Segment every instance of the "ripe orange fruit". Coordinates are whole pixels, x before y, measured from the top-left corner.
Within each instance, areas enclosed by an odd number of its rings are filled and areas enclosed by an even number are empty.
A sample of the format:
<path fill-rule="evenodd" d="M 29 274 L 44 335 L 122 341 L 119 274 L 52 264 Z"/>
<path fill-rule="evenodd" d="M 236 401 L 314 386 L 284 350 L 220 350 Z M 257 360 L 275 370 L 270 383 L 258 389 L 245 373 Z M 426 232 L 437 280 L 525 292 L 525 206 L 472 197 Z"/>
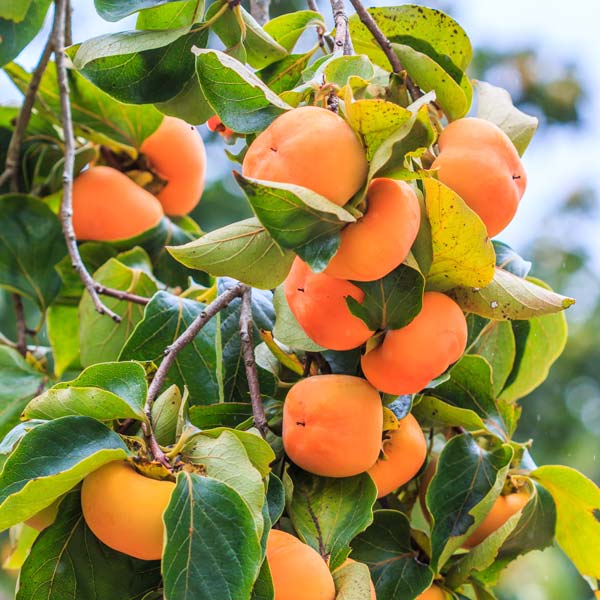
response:
<path fill-rule="evenodd" d="M 292 312 L 304 331 L 316 343 L 331 350 L 346 350 L 354 348 L 365 342 L 373 333 L 362 320 L 352 314 L 347 306 L 346 298 L 351 297 L 361 303 L 364 298 L 364 291 L 346 280 L 338 279 L 324 273 L 313 273 L 307 264 L 297 257 L 284 283 L 284 289 L 287 301 Z"/>
<path fill-rule="evenodd" d="M 487 227 L 489 236 L 495 236 L 507 226 L 515 215 L 519 202 L 525 191 L 527 179 L 526 174 L 517 151 L 509 138 L 501 129 L 491 122 L 477 118 L 463 118 L 450 123 L 444 130 L 439 139 L 439 155 L 432 164 L 432 168 L 437 168 L 439 179 L 458 194 L 480 217 Z"/>
<path fill-rule="evenodd" d="M 417 597 L 416 600 L 445 600 L 446 596 L 444 592 L 441 588 L 434 584 L 424 592 Z"/>
<path fill-rule="evenodd" d="M 409 481 L 417 474 L 424 462 L 427 452 L 427 442 L 419 424 L 412 414 L 409 414 L 399 421 L 399 428 L 388 433 L 389 438 L 383 441 L 383 450 L 384 458 L 378 458 L 377 462 L 367 471 L 376 484 L 378 491 L 378 497 L 383 497 Z"/>
<path fill-rule="evenodd" d="M 155 197 L 116 169 L 105 166 L 94 166 L 79 174 L 73 184 L 73 226 L 78 240 L 111 241 L 134 237 L 156 226 L 164 216 L 161 205 Z"/>
<path fill-rule="evenodd" d="M 267 540 L 266 555 L 272 578 L 275 594 L 275 600 L 335 600 L 335 585 L 326 563 L 320 555 L 311 547 L 303 543 L 297 538 L 283 531 L 272 529 Z"/>
<path fill-rule="evenodd" d="M 372 180 L 368 190 L 368 205 L 366 214 L 355 223 L 349 224 L 341 231 L 341 245 L 324 272 L 336 278 L 360 281 L 371 281 L 382 278 L 401 264 L 407 256 L 419 230 L 420 220 L 420 207 L 418 199 L 411 186 L 402 181 L 382 178 Z"/>
<path fill-rule="evenodd" d="M 235 133 L 234 131 L 224 125 L 220 119 L 217 115 L 214 115 L 208 119 L 206 123 L 208 129 L 212 132 L 217 132 L 221 136 L 227 140 L 231 138 Z"/>
<path fill-rule="evenodd" d="M 199 201 L 204 188 L 206 169 L 206 154 L 204 145 L 201 137 L 194 127 L 180 119 L 166 116 L 157 130 L 146 139 L 141 146 L 140 150 L 149 160 L 152 167 L 167 183 L 157 196 L 166 214 L 174 216 L 180 216 L 188 214 L 196 205 Z"/>
<path fill-rule="evenodd" d="M 348 477 L 365 471 L 376 462 L 380 449 L 383 419 L 383 411 L 379 394 L 362 378 L 346 375 L 319 375 L 301 380 L 290 389 L 285 400 L 283 412 L 283 443 L 285 451 L 291 460 L 304 470 L 321 476 L 338 477 Z"/>
<path fill-rule="evenodd" d="M 415 393 L 424 388 L 431 380 L 444 372 L 448 366 L 460 358 L 465 349 L 467 340 L 467 323 L 461 308 L 451 299 L 440 292 L 425 292 L 422 309 L 415 319 L 404 328 L 387 331 L 382 344 L 367 352 L 360 361 L 366 378 L 374 387 L 383 392 L 397 395 Z"/>
<path fill-rule="evenodd" d="M 341 207 L 360 189 L 367 176 L 368 166 L 364 150 L 357 136 L 347 122 L 331 111 L 314 106 L 303 106 L 284 113 L 275 119 L 251 144 L 243 160 L 242 173 L 245 177 L 268 181 L 298 185 L 310 189 Z"/>
<path fill-rule="evenodd" d="M 162 515 L 168 504 L 175 485 L 173 482 L 155 480 L 141 475 L 124 461 L 113 461 L 88 475 L 83 481 L 81 496 L 83 515 L 88 526 L 97 538 L 111 548 L 134 557 L 146 560 L 159 560 L 162 555 L 164 530 Z"/>

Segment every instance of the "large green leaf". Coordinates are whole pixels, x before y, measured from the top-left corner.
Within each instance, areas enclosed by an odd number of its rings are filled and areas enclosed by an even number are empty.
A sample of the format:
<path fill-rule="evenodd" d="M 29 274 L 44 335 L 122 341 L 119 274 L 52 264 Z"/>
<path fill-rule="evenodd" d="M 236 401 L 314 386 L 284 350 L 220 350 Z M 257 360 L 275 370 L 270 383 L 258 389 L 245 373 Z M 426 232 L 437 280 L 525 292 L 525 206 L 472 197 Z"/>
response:
<path fill-rule="evenodd" d="M 273 91 L 278 94 L 292 89 L 297 85 L 301 77 L 302 72 L 308 65 L 315 51 L 310 51 L 302 54 L 292 54 L 262 69 L 257 73 L 263 82 Z"/>
<path fill-rule="evenodd" d="M 89 140 L 113 147 L 117 144 L 129 148 L 131 152 L 140 147 L 142 143 L 160 124 L 163 116 L 152 106 L 131 106 L 118 101 L 88 81 L 73 69 L 69 69 L 68 76 L 73 123 L 77 134 Z M 36 107 L 46 120 L 55 124 L 60 124 L 60 100 L 56 72 L 54 68 L 48 68 L 44 74 L 36 99 Z M 8 75 L 21 91 L 25 91 L 31 78 L 30 74 L 13 62 L 5 68 Z"/>
<path fill-rule="evenodd" d="M 574 469 L 564 466 L 542 466 L 531 473 L 531 477 L 541 484 L 552 496 L 556 505 L 557 518 L 556 527 L 556 537 L 559 544 L 582 574 L 596 579 L 600 579 L 600 553 L 594 550 L 600 547 L 600 489 L 589 479 Z"/>
<path fill-rule="evenodd" d="M 14 23 L 19 23 L 23 21 L 31 5 L 33 0 L 22 0 L 18 3 L 11 1 L 5 1 L 0 4 L 0 18 L 10 21 Z"/>
<path fill-rule="evenodd" d="M 503 130 L 512 141 L 520 155 L 524 153 L 538 127 L 538 121 L 536 117 L 525 114 L 514 106 L 510 94 L 504 89 L 478 80 L 475 84 L 478 93 L 477 106 L 477 116 L 495 124 Z"/>
<path fill-rule="evenodd" d="M 161 4 L 146 8 L 138 13 L 136 21 L 136 30 L 148 30 L 175 29 L 181 27 L 189 26 L 200 21 L 204 12 L 204 0 L 168 0 L 166 4 Z"/>
<path fill-rule="evenodd" d="M 60 377 L 69 367 L 80 368 L 79 353 L 79 330 L 78 307 L 70 304 L 53 303 L 49 308 L 46 315 L 46 329 L 49 341 L 52 348 L 52 352 L 54 364 L 54 373 L 56 377 Z"/>
<path fill-rule="evenodd" d="M 27 433 L 6 461 L 0 476 L 0 529 L 3 530 L 32 516 L 69 490 L 91 472 L 108 462 L 126 458 L 128 451 L 124 443 L 116 433 L 94 419 L 78 416 L 67 416 L 39 425 Z"/>
<path fill-rule="evenodd" d="M 455 192 L 437 180 L 428 177 L 424 181 L 426 211 L 431 228 L 433 259 L 427 277 L 427 289 L 446 291 L 459 286 L 475 288 L 483 288 L 491 282 L 494 276 L 495 254 L 484 224 L 480 219 Z"/>
<path fill-rule="evenodd" d="M 9 2 L 10 15 L 4 7 L 0 19 L 0 67 L 8 63 L 20 54 L 42 27 L 46 14 L 52 0 L 29 0 L 29 4 L 24 15 L 20 4 L 27 6 L 27 2 Z"/>
<path fill-rule="evenodd" d="M 202 90 L 208 101 L 223 123 L 234 131 L 241 133 L 252 133 L 262 131 L 278 116 L 291 108 L 273 92 L 255 75 L 236 59 L 220 51 L 196 49 L 196 69 Z"/>
<path fill-rule="evenodd" d="M 262 536 L 264 524 L 262 512 L 265 501 L 265 488 L 261 475 L 249 459 L 246 449 L 240 440 L 231 431 L 225 430 L 216 438 L 199 435 L 195 437 L 192 443 L 185 447 L 183 454 L 186 461 L 204 468 L 206 475 L 227 484 L 237 492 L 247 504 L 255 523 L 255 529 L 258 535 Z"/>
<path fill-rule="evenodd" d="M 254 217 L 215 230 L 183 246 L 169 246 L 168 250 L 174 258 L 188 267 L 205 271 L 214 276 L 226 275 L 237 279 L 249 285 L 263 289 L 272 289 L 284 280 L 293 262 L 294 254 L 280 247 L 261 223 Z"/>
<path fill-rule="evenodd" d="M 489 430 L 496 432 L 502 437 L 511 435 L 511 427 L 510 410 L 495 400 L 492 384 L 492 373 L 490 365 L 485 358 L 475 355 L 465 355 L 449 371 L 449 379 L 427 393 L 432 396 L 436 397 L 457 408 L 470 410 L 476 413 L 482 419 Z"/>
<path fill-rule="evenodd" d="M 250 403 L 232 402 L 226 402 L 207 405 L 199 405 L 191 406 L 189 412 L 190 421 L 198 428 L 203 429 L 222 426 L 229 427 L 235 427 L 248 420 L 252 415 L 252 408 Z"/>
<path fill-rule="evenodd" d="M 511 324 L 516 342 L 516 358 L 514 366 L 499 398 L 508 402 L 513 402 L 525 396 L 546 380 L 550 368 L 563 351 L 567 340 L 567 322 L 564 313 L 558 313 L 535 318 L 526 321 L 516 321 Z"/>
<path fill-rule="evenodd" d="M 360 303 L 351 297 L 347 297 L 346 301 L 351 312 L 363 320 L 370 330 L 375 331 L 386 328 L 393 329 L 399 329 L 409 324 L 421 312 L 425 280 L 422 274 L 416 269 L 406 264 L 402 264 L 393 271 L 381 279 L 371 282 L 356 282 L 357 286 L 365 292 L 364 300 Z"/>
<path fill-rule="evenodd" d="M 124 346 L 120 356 L 121 360 L 135 360 L 161 362 L 165 348 L 172 344 L 205 308 L 203 304 L 160 291 L 152 299 L 145 309 L 143 318 L 138 323 Z M 165 379 L 165 387 L 174 384 L 181 389 L 188 387 L 191 404 L 209 404 L 218 402 L 220 397 L 217 371 L 218 361 L 216 341 L 218 329 L 217 320 L 212 318 L 191 343 L 186 346 L 177 356 Z"/>
<path fill-rule="evenodd" d="M 280 247 L 293 250 L 299 255 L 316 271 L 323 270 L 339 247 L 339 232 L 343 225 L 355 221 L 354 217 L 344 209 L 311 190 L 296 185 L 262 181 L 245 177 L 238 173 L 234 173 L 238 183 L 246 195 L 257 217 Z"/>
<path fill-rule="evenodd" d="M 121 323 L 115 323 L 104 315 L 100 315 L 95 309 L 87 292 L 82 298 L 79 306 L 80 326 L 80 350 L 81 362 L 85 366 L 100 362 L 106 362 L 116 360 L 130 335 L 138 322 L 142 320 L 144 313 L 144 306 L 113 298 L 104 297 L 102 301 L 122 318 Z M 94 277 L 97 282 L 102 285 L 146 297 L 151 297 L 157 290 L 156 283 L 141 268 L 130 268 L 115 258 L 112 258 L 95 272 Z"/>
<path fill-rule="evenodd" d="M 426 492 L 426 503 L 432 518 L 432 567 L 438 571 L 469 534 L 473 532 L 489 511 L 502 489 L 513 452 L 510 445 L 493 444 L 488 450 L 481 448 L 469 434 L 462 434 L 452 438 L 446 445 L 439 456 L 435 474 Z"/>
<path fill-rule="evenodd" d="M 61 281 L 54 267 L 67 253 L 60 222 L 47 205 L 38 199 L 22 195 L 13 194 L 0 197 L 0 221 L 2 225 L 0 232 L 0 285 L 32 300 L 44 312 L 60 290 Z"/>
<path fill-rule="evenodd" d="M 163 517 L 166 528 L 166 544 L 164 549 L 162 566 L 165 600 L 194 600 L 198 598 L 210 598 L 214 600 L 230 600 L 234 598 L 249 598 L 263 558 L 260 542 L 250 510 L 236 491 L 226 484 L 213 478 L 183 472 L 178 475 L 176 487 Z"/>
<path fill-rule="evenodd" d="M 177 1 L 178 0 L 94 0 L 96 10 L 101 17 L 108 21 L 118 21 L 129 15 L 139 11 Z"/>
<path fill-rule="evenodd" d="M 181 29 L 137 31 L 103 35 L 86 41 L 80 46 L 71 47 L 70 52 L 74 65 L 84 76 L 101 89 L 122 102 L 140 104 L 163 102 L 177 96 L 194 73 L 194 57 L 191 51 L 193 46 L 204 47 L 208 38 L 208 29 L 192 29 L 188 26 Z"/>
<path fill-rule="evenodd" d="M 4 346 L 0 346 L 0 440 L 18 423 L 20 415 L 28 400 L 33 396 L 41 392 L 47 379 L 44 374 L 32 368 L 17 351 Z"/>
<path fill-rule="evenodd" d="M 213 109 L 208 103 L 203 93 L 196 75 L 194 74 L 179 94 L 171 99 L 160 103 L 156 103 L 155 106 L 163 114 L 179 118 L 193 125 L 199 125 L 206 122 L 214 113 Z"/>
<path fill-rule="evenodd" d="M 142 421 L 146 420 L 144 409 L 147 387 L 144 368 L 138 363 L 132 362 L 122 362 L 118 363 L 102 363 L 90 366 L 74 380 L 57 384 L 30 402 L 22 413 L 25 418 L 53 419 L 70 415 L 83 415 L 103 421 L 132 418 Z"/>
<path fill-rule="evenodd" d="M 418 560 L 411 544 L 411 533 L 409 520 L 403 513 L 392 510 L 376 510 L 374 514 L 373 524 L 352 542 L 352 558 L 367 564 L 376 589 L 377 597 L 387 600 L 403 600 L 407 598 L 414 599 L 431 585 L 433 574 L 429 566 Z"/>
<path fill-rule="evenodd" d="M 330 568 L 334 569 L 340 566 L 349 554 L 351 541 L 369 526 L 373 518 L 373 508 L 377 495 L 376 487 L 368 474 L 361 474 L 353 477 L 341 478 L 318 477 L 292 466 L 287 473 L 287 484 L 293 489 L 287 499 L 287 509 L 295 529 L 306 542 L 324 556 L 329 556 Z"/>
<path fill-rule="evenodd" d="M 484 288 L 458 287 L 448 292 L 465 311 L 474 313 L 487 318 L 498 320 L 521 320 L 559 312 L 574 304 L 575 300 L 553 292 L 533 281 L 521 278 L 501 268 L 496 268 L 492 282 Z"/>
<path fill-rule="evenodd" d="M 323 17 L 320 13 L 308 10 L 302 10 L 289 13 L 278 16 L 268 21 L 264 26 L 265 31 L 282 46 L 291 52 L 301 35 L 310 27 L 320 28 L 324 31 L 326 27 Z"/>
<path fill-rule="evenodd" d="M 109 598 L 113 600 L 140 600 L 148 592 L 156 588 L 160 582 L 160 562 L 138 560 L 111 549 L 96 538 L 87 526 L 81 512 L 80 492 L 76 489 L 62 500 L 57 520 L 38 537 L 22 568 L 16 600 L 37 600 L 42 597 L 48 600 L 87 600 Z"/>

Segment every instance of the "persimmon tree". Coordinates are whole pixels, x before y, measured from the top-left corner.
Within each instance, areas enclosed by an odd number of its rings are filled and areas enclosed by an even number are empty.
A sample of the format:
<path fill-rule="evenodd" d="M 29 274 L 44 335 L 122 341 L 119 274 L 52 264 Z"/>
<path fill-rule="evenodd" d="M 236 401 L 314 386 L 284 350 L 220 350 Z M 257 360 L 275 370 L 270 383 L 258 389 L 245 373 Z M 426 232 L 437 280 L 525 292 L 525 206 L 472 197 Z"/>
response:
<path fill-rule="evenodd" d="M 20 571 L 16 599 L 133 599 L 338 600 L 491 599 L 501 571 L 520 555 L 558 543 L 596 591 L 600 574 L 600 490 L 582 474 L 563 465 L 536 466 L 535 442 L 512 439 L 528 394 L 542 383 L 567 340 L 564 310 L 575 302 L 528 275 L 532 265 L 496 237 L 514 217 L 527 183 L 521 160 L 538 122 L 514 107 L 506 91 L 467 76 L 473 48 L 460 25 L 440 11 L 413 5 L 365 9 L 360 0 L 331 2 L 331 18 L 314 5 L 270 19 L 268 1 L 252 0 L 249 10 L 234 0 L 95 0 L 98 15 L 112 22 L 137 12 L 136 30 L 80 41 L 71 29 L 69 0 L 0 2 L 0 65 L 24 96 L 21 108 L 0 107 L 0 284 L 12 303 L 16 334 L 0 336 L 0 530 L 9 530 L 12 549 L 4 567 Z M 233 173 L 255 216 L 204 234 L 189 213 L 200 197 L 210 159 L 194 126 L 206 125 L 221 136 Z M 36 68 L 30 74 L 14 61 L 42 27 L 47 12 L 54 15 L 51 30 Z"/>

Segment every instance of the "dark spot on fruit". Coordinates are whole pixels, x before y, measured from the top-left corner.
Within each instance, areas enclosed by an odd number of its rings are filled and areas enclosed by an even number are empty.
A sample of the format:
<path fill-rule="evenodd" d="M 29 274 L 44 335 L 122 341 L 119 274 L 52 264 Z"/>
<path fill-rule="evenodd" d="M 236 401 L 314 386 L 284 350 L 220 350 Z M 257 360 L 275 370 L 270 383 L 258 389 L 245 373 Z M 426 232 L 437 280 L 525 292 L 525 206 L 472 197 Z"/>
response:
<path fill-rule="evenodd" d="M 297 291 L 302 292 L 306 291 L 305 290 L 304 288 L 297 288 Z"/>
<path fill-rule="evenodd" d="M 270 147 L 270 150 L 274 152 L 278 152 L 278 149 L 274 147 Z"/>
<path fill-rule="evenodd" d="M 297 425 L 304 427 L 306 426 L 305 422 L 296 422 L 296 426 Z"/>

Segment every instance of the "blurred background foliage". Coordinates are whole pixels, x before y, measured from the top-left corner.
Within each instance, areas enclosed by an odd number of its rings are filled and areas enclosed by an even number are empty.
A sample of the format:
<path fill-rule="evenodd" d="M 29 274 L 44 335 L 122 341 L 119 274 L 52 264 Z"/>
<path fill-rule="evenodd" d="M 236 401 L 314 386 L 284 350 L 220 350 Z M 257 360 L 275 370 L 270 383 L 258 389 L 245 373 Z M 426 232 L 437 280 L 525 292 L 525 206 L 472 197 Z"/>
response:
<path fill-rule="evenodd" d="M 522 441 L 535 438 L 532 453 L 538 464 L 565 464 L 575 467 L 600 484 L 600 303 L 599 258 L 594 250 L 600 236 L 600 204 L 597 180 L 565 177 L 545 206 L 540 193 L 532 198 L 526 194 L 523 202 L 535 205 L 519 217 L 521 232 L 509 230 L 507 242 L 534 264 L 532 275 L 543 279 L 560 292 L 577 298 L 578 304 L 567 312 L 570 330 L 566 349 L 545 383 L 523 401 L 524 408 L 516 439 Z M 581 70 L 590 67 L 580 55 L 552 52 L 552 38 L 544 37 L 544 26 L 549 18 L 561 19 L 548 8 L 538 24 L 540 29 L 523 38 L 523 43 L 507 49 L 503 43 L 493 40 L 482 44 L 475 35 L 473 41 L 476 49 L 470 75 L 507 88 L 520 108 L 540 118 L 540 129 L 527 153 L 535 153 L 545 144 L 567 140 L 576 148 L 582 133 L 598 127 L 590 119 L 597 118 L 590 109 L 597 100 L 598 90 L 585 79 Z M 542 552 L 534 552 L 516 561 L 503 576 L 497 590 L 499 600 L 586 600 L 594 598 L 590 589 L 557 547 Z M 201 202 L 192 215 L 206 232 L 249 215 L 250 211 L 231 176 L 231 164 L 224 152 L 225 148 L 235 153 L 238 146 L 224 147 L 221 138 L 201 127 L 209 158 L 209 180 Z M 462 18 L 479 4 L 487 5 L 490 21 L 505 7 L 490 0 L 456 0 L 452 2 L 416 2 L 444 10 L 456 18 L 473 37 L 476 24 Z M 74 0 L 74 32 L 86 31 L 95 36 L 109 27 L 94 14 L 91 0 Z M 0 330 L 14 336 L 14 318 L 10 295 L 0 292 Z M 275 0 L 272 5 L 272 16 L 305 7 L 301 0 Z M 544 176 L 544 160 L 532 160 L 533 168 L 529 169 L 529 183 Z M 595 15 L 600 18 L 600 7 L 590 0 L 573 0 L 574 11 L 596 5 Z M 2 79 L 0 101 L 16 96 Z M 12 580 L 4 575 L 5 598 L 11 597 Z M 330 21 L 329 5 L 321 2 L 322 11 Z M 42 345 L 47 343 L 42 331 L 38 341 Z M 574 150 L 572 160 L 579 159 Z"/>

